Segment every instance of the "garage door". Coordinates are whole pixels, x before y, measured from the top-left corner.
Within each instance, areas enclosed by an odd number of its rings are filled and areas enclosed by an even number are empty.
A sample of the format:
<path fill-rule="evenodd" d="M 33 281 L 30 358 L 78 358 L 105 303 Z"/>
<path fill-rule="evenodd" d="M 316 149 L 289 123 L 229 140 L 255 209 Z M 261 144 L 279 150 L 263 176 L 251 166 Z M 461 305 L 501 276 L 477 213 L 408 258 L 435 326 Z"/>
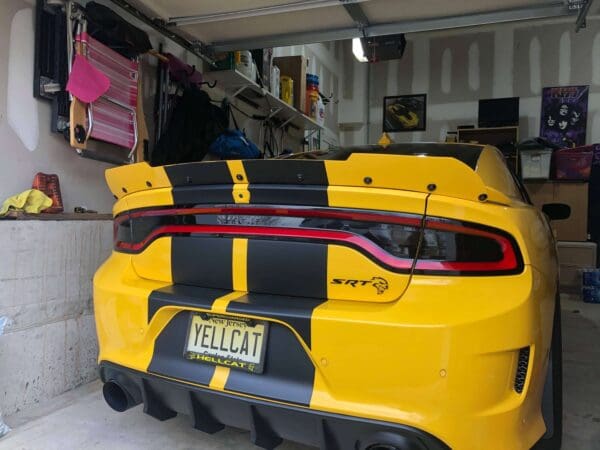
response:
<path fill-rule="evenodd" d="M 194 0 L 133 0 L 133 6 L 146 11 L 149 16 L 160 19 L 168 28 L 216 51 L 222 51 L 281 46 L 348 39 L 359 37 L 384 35 L 461 27 L 493 23 L 546 18 L 580 13 L 582 24 L 591 2 L 584 0 L 502 0 L 458 0 L 452 1 L 424 0 L 257 0 L 250 2 L 242 0 L 205 0 L 201 2 Z M 112 0 L 116 3 L 128 3 L 123 0 Z"/>

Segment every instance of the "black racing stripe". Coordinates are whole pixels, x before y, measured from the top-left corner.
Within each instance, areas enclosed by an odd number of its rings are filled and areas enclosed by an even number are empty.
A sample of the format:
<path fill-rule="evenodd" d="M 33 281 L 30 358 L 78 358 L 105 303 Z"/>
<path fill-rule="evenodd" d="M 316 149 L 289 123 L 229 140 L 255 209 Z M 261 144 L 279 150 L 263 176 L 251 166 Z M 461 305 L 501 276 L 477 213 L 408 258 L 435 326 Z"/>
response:
<path fill-rule="evenodd" d="M 327 298 L 327 245 L 318 243 L 249 239 L 247 254 L 247 279 L 248 291 L 252 292 L 322 299 Z"/>
<path fill-rule="evenodd" d="M 190 236 L 173 236 L 171 247 L 171 266 L 173 283 L 200 286 L 221 289 L 232 289 L 233 285 L 232 276 L 232 258 L 233 238 L 227 238 Z"/>
<path fill-rule="evenodd" d="M 188 381 L 198 384 L 205 385 L 209 385 L 215 370 L 214 366 L 195 361 L 188 360 L 183 357 L 185 348 L 188 330 L 190 323 L 190 312 L 186 311 L 182 311 L 177 313 L 156 339 L 152 359 L 148 368 L 148 372 Z"/>
<path fill-rule="evenodd" d="M 328 186 L 328 180 L 324 162 L 315 160 L 249 160 L 243 162 L 243 164 L 249 183 L 289 184 L 321 185 Z"/>
<path fill-rule="evenodd" d="M 233 180 L 226 162 L 222 161 L 214 162 L 199 162 L 187 163 L 165 166 L 165 171 L 173 187 L 177 186 L 190 185 L 232 184 Z"/>
<path fill-rule="evenodd" d="M 173 187 L 172 192 L 173 200 L 175 205 L 196 204 L 223 204 L 232 203 L 233 201 L 232 193 L 233 185 L 229 184 L 216 184 L 218 185 L 202 186 L 185 186 Z"/>
<path fill-rule="evenodd" d="M 216 299 L 230 293 L 230 290 L 218 289 L 181 285 L 170 285 L 154 291 L 149 295 L 148 302 L 148 322 L 150 322 L 158 310 L 165 306 L 177 306 L 192 307 L 206 309 L 211 309 L 213 304 Z"/>
<path fill-rule="evenodd" d="M 231 301 L 228 305 L 227 312 L 254 315 L 262 317 L 276 319 L 286 323 L 292 327 L 302 338 L 309 348 L 311 345 L 311 318 L 314 309 L 325 301 L 324 299 L 305 298 L 282 296 L 263 294 L 249 293 L 249 294 Z"/>
<path fill-rule="evenodd" d="M 327 187 L 314 185 L 306 186 L 274 185 L 257 185 L 249 184 L 250 198 L 250 203 L 254 204 L 295 205 L 328 206 L 328 198 Z"/>
<path fill-rule="evenodd" d="M 297 339 L 289 329 L 281 324 L 270 323 L 267 346 L 265 357 L 265 371 L 260 375 L 235 370 L 231 370 L 225 386 L 225 390 L 281 401 L 308 406 L 312 397 L 315 368 L 305 351 Z"/>

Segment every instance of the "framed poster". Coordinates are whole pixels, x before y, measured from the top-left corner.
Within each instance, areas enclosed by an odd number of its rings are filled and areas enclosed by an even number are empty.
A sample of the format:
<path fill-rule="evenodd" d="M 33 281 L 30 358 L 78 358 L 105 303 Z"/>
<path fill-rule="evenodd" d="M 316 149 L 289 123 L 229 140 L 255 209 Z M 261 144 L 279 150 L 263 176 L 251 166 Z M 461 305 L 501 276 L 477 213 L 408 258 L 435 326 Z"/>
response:
<path fill-rule="evenodd" d="M 422 131 L 426 130 L 426 94 L 413 95 L 391 96 L 384 97 L 383 106 L 383 132 L 389 132 Z"/>
<path fill-rule="evenodd" d="M 548 87 L 543 89 L 542 96 L 540 136 L 561 147 L 568 147 L 585 145 L 588 103 L 589 86 L 568 86 L 564 87 Z"/>

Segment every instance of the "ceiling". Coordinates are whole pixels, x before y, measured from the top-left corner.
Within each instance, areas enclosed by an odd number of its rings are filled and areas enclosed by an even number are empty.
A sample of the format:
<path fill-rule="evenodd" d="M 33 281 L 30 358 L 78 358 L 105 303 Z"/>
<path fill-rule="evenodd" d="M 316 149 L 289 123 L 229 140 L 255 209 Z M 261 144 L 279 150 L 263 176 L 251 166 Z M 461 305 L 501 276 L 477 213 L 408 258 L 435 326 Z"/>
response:
<path fill-rule="evenodd" d="M 151 17 L 163 19 L 171 29 L 213 47 L 216 51 L 289 45 L 345 39 L 364 35 L 368 36 L 453 28 L 483 24 L 564 16 L 569 14 L 567 0 L 369 0 L 226 0 L 131 0 L 132 5 L 145 10 Z"/>

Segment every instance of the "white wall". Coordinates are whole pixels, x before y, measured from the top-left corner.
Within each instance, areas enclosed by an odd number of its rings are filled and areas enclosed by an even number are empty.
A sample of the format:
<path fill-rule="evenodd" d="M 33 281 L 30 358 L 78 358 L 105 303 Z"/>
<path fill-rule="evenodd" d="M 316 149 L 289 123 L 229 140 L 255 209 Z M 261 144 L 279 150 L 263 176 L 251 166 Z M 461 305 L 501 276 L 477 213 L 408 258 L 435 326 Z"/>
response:
<path fill-rule="evenodd" d="M 574 29 L 574 18 L 566 20 L 504 24 L 467 29 L 406 35 L 408 43 L 404 57 L 399 60 L 368 65 L 370 76 L 369 111 L 362 107 L 361 96 L 366 96 L 367 88 L 363 75 L 361 88 L 355 87 L 348 107 L 361 112 L 362 125 L 340 124 L 343 131 L 341 139 L 344 144 L 367 144 L 367 130 L 364 124 L 369 121 L 369 143 L 376 143 L 382 132 L 382 102 L 384 96 L 427 93 L 427 130 L 423 132 L 392 133 L 392 138 L 397 141 L 439 141 L 445 138 L 446 131 L 455 130 L 457 125 L 477 123 L 478 99 L 485 98 L 520 96 L 520 130 L 522 139 L 539 134 L 542 87 L 562 85 L 590 85 L 587 139 L 589 143 L 600 142 L 600 18 L 590 18 L 587 29 L 575 34 Z M 346 67 L 352 67 L 355 82 L 362 65 L 352 62 Z M 360 122 L 354 116 L 352 122 Z M 348 48 L 345 55 L 352 51 Z"/>
<path fill-rule="evenodd" d="M 67 144 L 63 137 L 50 132 L 50 102 L 33 99 L 33 8 L 29 1 L 12 0 L 0 2 L 0 85 L 0 179 L 0 202 L 8 197 L 31 187 L 32 180 L 37 172 L 55 173 L 59 175 L 63 200 L 67 211 L 72 211 L 74 206 L 84 206 L 104 212 L 110 212 L 114 200 L 104 183 L 104 170 L 110 165 L 79 157 Z M 22 66 L 25 70 L 11 73 L 11 91 L 9 92 L 9 69 Z M 10 102 L 12 117 L 17 116 L 17 120 L 12 120 L 6 113 Z M 23 123 L 21 137 L 19 137 L 19 123 Z M 15 27 L 10 31 L 14 20 Z M 11 33 L 13 41 L 11 46 Z"/>
<path fill-rule="evenodd" d="M 33 98 L 33 74 L 34 10 L 33 1 L 13 0 L 0 2 L 0 91 L 0 203 L 6 198 L 31 187 L 31 183 L 36 172 L 55 173 L 59 175 L 62 195 L 66 211 L 71 213 L 75 206 L 82 206 L 102 212 L 110 212 L 114 200 L 105 183 L 104 171 L 113 165 L 81 157 L 71 148 L 63 137 L 50 131 L 51 109 L 50 102 Z M 151 135 L 154 101 L 156 59 L 145 55 L 142 59 L 142 73 L 145 116 Z M 116 6 L 105 0 L 100 1 L 148 32 L 155 48 L 160 43 L 165 44 L 165 50 L 200 68 L 202 64 L 197 57 L 186 52 L 181 48 L 124 13 Z"/>

